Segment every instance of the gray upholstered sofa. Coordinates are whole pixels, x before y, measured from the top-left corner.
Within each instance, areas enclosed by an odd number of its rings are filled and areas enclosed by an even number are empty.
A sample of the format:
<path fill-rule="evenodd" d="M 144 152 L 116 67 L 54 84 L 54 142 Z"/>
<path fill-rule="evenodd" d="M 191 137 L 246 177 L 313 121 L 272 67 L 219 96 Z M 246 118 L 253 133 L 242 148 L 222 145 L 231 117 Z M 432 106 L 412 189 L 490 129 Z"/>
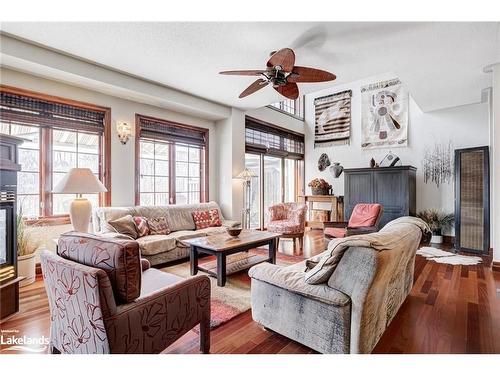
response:
<path fill-rule="evenodd" d="M 252 267 L 249 272 L 252 279 L 251 284 L 252 314 L 254 320 L 268 328 L 303 344 L 322 353 L 370 353 L 404 301 L 412 287 L 415 255 L 425 229 L 408 223 L 399 223 L 388 229 L 384 228 L 378 233 L 351 237 L 354 242 L 366 242 L 366 238 L 379 244 L 388 241 L 390 250 L 381 250 L 384 246 L 347 246 L 332 274 L 328 276 L 327 282 L 312 285 L 306 282 L 305 277 L 307 268 L 306 261 L 287 267 L 282 267 L 266 263 Z M 329 244 L 329 250 L 341 241 L 352 241 L 350 239 L 333 240 Z M 318 261 L 324 255 L 320 254 L 313 260 Z"/>
<path fill-rule="evenodd" d="M 189 256 L 189 248 L 181 242 L 184 240 L 190 238 L 225 232 L 226 227 L 230 227 L 240 225 L 239 222 L 224 219 L 220 209 L 216 202 L 180 205 L 158 206 L 110 207 L 102 207 L 94 209 L 92 221 L 94 233 L 98 235 L 104 235 L 108 237 L 119 236 L 116 231 L 108 222 L 128 215 L 145 217 L 146 219 L 150 218 L 165 217 L 169 226 L 171 233 L 167 235 L 149 235 L 137 238 L 142 257 L 147 259 L 153 265 L 161 264 L 185 258 Z M 193 211 L 217 209 L 222 222 L 222 227 L 211 227 L 199 230 L 195 230 L 195 224 L 192 215 Z"/>

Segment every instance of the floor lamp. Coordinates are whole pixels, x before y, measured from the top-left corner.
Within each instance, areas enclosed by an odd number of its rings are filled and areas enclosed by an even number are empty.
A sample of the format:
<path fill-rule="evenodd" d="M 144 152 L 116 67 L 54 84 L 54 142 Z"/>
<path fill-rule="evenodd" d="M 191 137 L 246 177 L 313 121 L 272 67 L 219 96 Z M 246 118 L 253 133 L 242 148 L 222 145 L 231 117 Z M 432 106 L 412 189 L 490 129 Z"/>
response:
<path fill-rule="evenodd" d="M 250 200 L 251 196 L 251 179 L 257 177 L 255 173 L 251 171 L 247 168 L 246 168 L 236 177 L 243 181 L 244 191 L 244 207 L 245 207 L 242 211 L 242 227 L 245 229 L 250 229 L 250 222 L 251 204 Z"/>

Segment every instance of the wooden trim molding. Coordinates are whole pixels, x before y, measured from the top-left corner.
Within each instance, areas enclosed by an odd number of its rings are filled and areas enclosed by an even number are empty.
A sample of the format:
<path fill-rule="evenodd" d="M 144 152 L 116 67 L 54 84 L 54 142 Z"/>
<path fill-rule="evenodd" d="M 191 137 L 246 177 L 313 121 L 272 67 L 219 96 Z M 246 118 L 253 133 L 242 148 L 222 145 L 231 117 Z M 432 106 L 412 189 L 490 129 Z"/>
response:
<path fill-rule="evenodd" d="M 0 91 L 6 92 L 8 93 L 26 96 L 42 100 L 50 101 L 54 102 L 73 106 L 85 109 L 104 112 L 111 109 L 110 108 L 96 105 L 94 104 L 60 97 L 38 92 L 20 88 L 6 85 L 0 84 Z"/>
<path fill-rule="evenodd" d="M 0 91 L 11 94 L 20 95 L 61 104 L 69 105 L 83 109 L 101 112 L 104 114 L 104 130 L 101 137 L 100 148 L 99 173 L 103 183 L 108 191 L 100 195 L 100 204 L 103 206 L 111 206 L 111 108 L 100 106 L 90 103 L 74 100 L 6 85 L 0 84 Z M 41 131 L 42 135 L 40 149 L 40 161 L 41 165 L 40 178 L 40 200 L 44 203 L 40 219 L 31 220 L 27 221 L 28 225 L 32 225 L 40 223 L 43 225 L 57 225 L 69 223 L 69 215 L 55 216 L 51 215 L 52 210 L 50 206 L 50 202 L 51 198 L 49 193 L 51 186 L 49 176 L 52 163 L 51 154 L 46 146 L 51 144 L 51 132 L 47 131 Z"/>
<path fill-rule="evenodd" d="M 28 226 L 49 226 L 64 225 L 69 224 L 71 223 L 69 215 L 56 215 L 58 216 L 45 217 L 37 219 L 33 219 L 25 220 L 25 224 Z"/>

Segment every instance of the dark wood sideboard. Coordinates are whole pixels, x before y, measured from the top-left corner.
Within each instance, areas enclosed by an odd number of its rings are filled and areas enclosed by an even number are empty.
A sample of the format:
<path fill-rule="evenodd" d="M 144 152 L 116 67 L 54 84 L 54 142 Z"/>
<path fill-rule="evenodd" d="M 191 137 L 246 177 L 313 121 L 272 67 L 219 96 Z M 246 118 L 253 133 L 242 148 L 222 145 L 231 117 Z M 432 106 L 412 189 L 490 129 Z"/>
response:
<path fill-rule="evenodd" d="M 349 218 L 355 205 L 359 203 L 380 203 L 383 207 L 383 215 L 379 226 L 382 227 L 391 220 L 403 216 L 416 216 L 416 168 L 412 166 L 400 166 L 398 167 L 358 168 L 344 170 L 344 207 L 346 221 Z"/>

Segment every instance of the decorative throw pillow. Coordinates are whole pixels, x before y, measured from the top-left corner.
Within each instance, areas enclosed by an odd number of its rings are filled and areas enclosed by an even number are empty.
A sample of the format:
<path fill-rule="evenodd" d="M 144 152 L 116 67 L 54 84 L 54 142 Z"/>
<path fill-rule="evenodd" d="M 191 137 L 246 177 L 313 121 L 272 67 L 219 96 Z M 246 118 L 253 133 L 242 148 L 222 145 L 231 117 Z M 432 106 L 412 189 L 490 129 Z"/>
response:
<path fill-rule="evenodd" d="M 218 209 L 211 209 L 210 211 L 209 209 L 210 223 L 210 227 L 217 227 L 222 226 L 222 221 L 221 221 Z"/>
<path fill-rule="evenodd" d="M 157 218 L 149 219 L 148 218 L 147 223 L 149 227 L 149 234 L 152 235 L 167 235 L 171 232 L 166 219 L 165 217 L 159 217 Z"/>
<path fill-rule="evenodd" d="M 195 225 L 196 230 L 202 229 L 210 227 L 211 221 L 212 220 L 209 211 L 194 211 L 192 214 Z"/>
<path fill-rule="evenodd" d="M 139 216 L 135 216 L 133 217 L 135 224 L 138 237 L 142 237 L 147 235 L 149 234 L 150 230 L 147 220 L 143 217 Z"/>
<path fill-rule="evenodd" d="M 132 237 L 130 238 L 136 239 L 138 236 L 136 229 L 135 223 L 133 218 L 130 214 L 115 220 L 109 221 L 108 224 L 112 226 L 117 232 Z"/>
<path fill-rule="evenodd" d="M 211 227 L 217 227 L 222 226 L 222 221 L 221 221 L 218 209 L 210 209 L 212 210 L 200 211 L 195 211 L 192 213 L 193 219 L 195 223 L 196 230 Z"/>

